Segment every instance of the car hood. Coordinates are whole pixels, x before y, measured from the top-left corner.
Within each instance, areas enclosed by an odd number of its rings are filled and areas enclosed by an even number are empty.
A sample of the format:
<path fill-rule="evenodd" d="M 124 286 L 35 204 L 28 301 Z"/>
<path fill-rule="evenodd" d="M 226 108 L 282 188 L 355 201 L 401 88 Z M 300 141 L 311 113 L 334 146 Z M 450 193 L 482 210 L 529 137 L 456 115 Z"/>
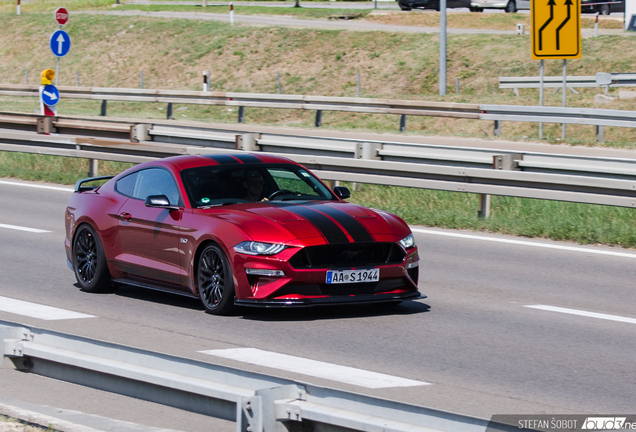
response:
<path fill-rule="evenodd" d="M 246 204 L 225 208 L 223 213 L 215 216 L 236 224 L 255 241 L 293 244 L 297 242 L 307 245 L 338 243 L 385 241 L 396 242 L 410 234 L 410 229 L 399 217 L 383 211 L 371 209 L 347 202 L 306 201 L 300 202 L 273 202 Z"/>

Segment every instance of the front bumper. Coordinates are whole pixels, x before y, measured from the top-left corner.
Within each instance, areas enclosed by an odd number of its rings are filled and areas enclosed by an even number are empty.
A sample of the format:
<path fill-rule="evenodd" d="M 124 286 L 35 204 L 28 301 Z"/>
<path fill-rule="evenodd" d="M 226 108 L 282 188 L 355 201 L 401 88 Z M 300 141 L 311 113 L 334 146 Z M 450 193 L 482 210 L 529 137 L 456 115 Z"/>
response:
<path fill-rule="evenodd" d="M 416 291 L 410 291 L 399 293 L 369 294 L 350 296 L 309 297 L 277 299 L 252 300 L 254 299 L 245 300 L 235 299 L 234 304 L 240 306 L 271 308 L 303 307 L 340 305 L 363 304 L 390 302 L 422 299 L 427 297 Z"/>

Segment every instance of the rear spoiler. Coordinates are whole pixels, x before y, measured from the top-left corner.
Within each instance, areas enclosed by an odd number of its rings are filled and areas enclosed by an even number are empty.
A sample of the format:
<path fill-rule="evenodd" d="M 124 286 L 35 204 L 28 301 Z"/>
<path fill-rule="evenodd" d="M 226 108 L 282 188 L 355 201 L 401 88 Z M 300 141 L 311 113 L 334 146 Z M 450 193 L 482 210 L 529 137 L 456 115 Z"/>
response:
<path fill-rule="evenodd" d="M 115 176 L 99 176 L 101 177 L 96 177 L 86 178 L 78 181 L 75 185 L 74 191 L 77 192 L 83 192 L 93 190 L 98 188 L 100 186 L 81 186 L 85 183 L 88 183 L 93 181 L 104 180 L 108 180 L 114 177 Z"/>

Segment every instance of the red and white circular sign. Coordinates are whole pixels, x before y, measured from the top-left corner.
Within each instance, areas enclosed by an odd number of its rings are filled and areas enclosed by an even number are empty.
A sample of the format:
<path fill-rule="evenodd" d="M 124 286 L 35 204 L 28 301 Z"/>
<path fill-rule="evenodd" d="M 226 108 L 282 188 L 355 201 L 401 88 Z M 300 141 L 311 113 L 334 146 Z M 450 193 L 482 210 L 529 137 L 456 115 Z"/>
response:
<path fill-rule="evenodd" d="M 54 18 L 57 24 L 61 25 L 65 25 L 68 21 L 69 18 L 69 14 L 67 9 L 63 7 L 59 7 L 55 10 L 54 14 Z"/>

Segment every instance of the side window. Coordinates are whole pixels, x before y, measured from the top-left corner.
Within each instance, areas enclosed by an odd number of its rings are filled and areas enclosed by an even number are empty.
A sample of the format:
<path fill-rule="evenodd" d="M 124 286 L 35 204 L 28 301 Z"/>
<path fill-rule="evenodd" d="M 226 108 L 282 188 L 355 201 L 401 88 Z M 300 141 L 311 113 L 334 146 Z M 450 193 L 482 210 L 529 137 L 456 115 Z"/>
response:
<path fill-rule="evenodd" d="M 172 176 L 168 171 L 161 169 L 147 169 L 138 172 L 138 178 L 132 194 L 133 198 L 144 200 L 149 196 L 154 195 L 165 195 L 168 199 L 171 205 L 180 205 L 180 195 L 175 181 Z"/>
<path fill-rule="evenodd" d="M 134 173 L 120 179 L 116 183 L 116 191 L 126 196 L 133 196 L 133 192 L 136 181 L 137 180 L 138 172 Z"/>
<path fill-rule="evenodd" d="M 272 177 L 275 181 L 279 189 L 285 189 L 302 194 L 311 195 L 317 194 L 316 193 L 309 184 L 308 184 L 295 173 L 285 169 L 270 169 L 269 172 Z"/>

